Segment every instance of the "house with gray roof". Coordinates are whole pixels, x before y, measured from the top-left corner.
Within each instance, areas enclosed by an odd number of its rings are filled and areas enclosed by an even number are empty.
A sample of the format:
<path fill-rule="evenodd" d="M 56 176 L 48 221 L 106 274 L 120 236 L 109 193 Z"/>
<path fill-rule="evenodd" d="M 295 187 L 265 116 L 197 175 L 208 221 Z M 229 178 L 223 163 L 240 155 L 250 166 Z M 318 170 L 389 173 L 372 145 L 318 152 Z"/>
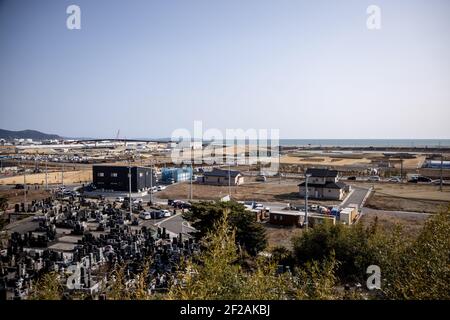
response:
<path fill-rule="evenodd" d="M 350 190 L 350 186 L 344 183 L 339 181 L 339 174 L 337 170 L 322 169 L 316 168 L 308 168 L 305 174 L 310 176 L 308 180 L 308 197 L 313 199 L 336 200 L 342 200 L 347 192 Z M 299 189 L 299 194 L 301 198 L 305 197 L 306 190 L 304 181 L 298 185 Z"/>
<path fill-rule="evenodd" d="M 244 178 L 240 171 L 228 170 L 224 170 L 215 168 L 211 171 L 205 171 L 203 175 L 200 180 L 201 183 L 213 185 L 239 185 L 244 183 Z"/>

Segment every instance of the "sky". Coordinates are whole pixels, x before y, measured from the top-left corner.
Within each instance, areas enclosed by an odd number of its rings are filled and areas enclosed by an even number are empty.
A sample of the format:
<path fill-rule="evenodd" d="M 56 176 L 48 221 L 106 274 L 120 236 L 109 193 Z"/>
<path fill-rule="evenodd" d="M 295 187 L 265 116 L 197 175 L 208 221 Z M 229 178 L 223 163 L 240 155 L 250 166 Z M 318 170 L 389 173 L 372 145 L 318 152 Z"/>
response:
<path fill-rule="evenodd" d="M 317 139 L 338 138 L 393 139 L 450 138 L 450 0 L 312 0 L 308 1 L 294 0 L 130 0 L 126 1 L 82 0 L 44 0 L 38 1 L 0 0 L 0 128 L 11 130 L 33 129 L 69 137 L 115 137 L 119 129 L 121 138 L 153 138 L 170 137 L 174 129 L 185 128 L 192 131 L 195 120 L 202 121 L 204 129 L 279 129 L 281 138 Z M 68 30 L 66 8 L 73 3 L 81 8 L 81 30 Z M 369 5 L 377 5 L 381 10 L 381 30 L 369 30 L 365 24 L 368 17 L 366 10 Z"/>

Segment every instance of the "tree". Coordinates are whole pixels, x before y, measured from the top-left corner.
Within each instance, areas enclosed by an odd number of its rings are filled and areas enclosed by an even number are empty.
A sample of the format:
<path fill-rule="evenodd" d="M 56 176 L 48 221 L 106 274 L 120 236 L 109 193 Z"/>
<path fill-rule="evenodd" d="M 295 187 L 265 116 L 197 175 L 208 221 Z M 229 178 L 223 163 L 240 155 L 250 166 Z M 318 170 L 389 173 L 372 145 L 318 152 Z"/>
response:
<path fill-rule="evenodd" d="M 182 216 L 198 231 L 193 233 L 197 240 L 204 238 L 214 227 L 217 222 L 223 217 L 224 210 L 228 211 L 228 220 L 231 228 L 235 229 L 235 235 L 236 243 L 244 249 L 251 255 L 255 255 L 267 246 L 267 240 L 264 227 L 256 221 L 254 214 L 246 210 L 243 205 L 233 201 L 227 202 L 201 202 L 193 204 L 191 209 Z"/>
<path fill-rule="evenodd" d="M 405 242 L 402 235 L 398 232 L 380 239 L 374 244 L 373 249 L 377 254 L 377 258 L 382 274 L 382 292 L 388 299 L 414 299 L 421 300 L 450 299 L 450 209 L 428 219 L 418 237 L 414 241 Z"/>
<path fill-rule="evenodd" d="M 0 211 L 3 212 L 7 210 L 8 206 L 8 202 L 6 197 L 0 197 Z M 6 224 L 7 224 L 7 220 L 1 214 L 0 219 L 0 229 L 1 231 Z"/>
<path fill-rule="evenodd" d="M 286 298 L 286 287 L 289 282 L 286 275 L 276 275 L 276 265 L 261 258 L 257 260 L 256 269 L 250 272 L 244 271 L 242 267 L 237 263 L 239 258 L 239 249 L 235 242 L 236 230 L 230 226 L 230 210 L 225 210 L 218 221 L 214 224 L 212 228 L 202 240 L 204 248 L 198 257 L 188 260 L 172 285 L 167 298 L 174 299 L 193 300 L 197 299 L 204 300 L 222 299 L 226 300 L 235 299 L 281 299 Z"/>
<path fill-rule="evenodd" d="M 30 299 L 35 300 L 61 300 L 63 295 L 63 288 L 61 284 L 59 275 L 55 272 L 50 272 L 42 275 L 34 284 L 31 291 L 30 295 Z"/>
<path fill-rule="evenodd" d="M 5 197 L 0 197 L 0 211 L 6 211 L 8 207 L 8 199 Z"/>
<path fill-rule="evenodd" d="M 327 222 L 309 229 L 305 232 L 293 239 L 294 256 L 298 264 L 303 265 L 312 260 L 323 261 L 333 255 L 339 263 L 337 274 L 342 281 L 362 281 L 366 276 L 365 272 L 367 267 L 374 263 L 374 256 L 369 245 L 370 239 L 376 234 L 377 230 L 376 224 L 366 228 L 359 224 L 348 227 L 341 224 L 334 225 Z"/>
<path fill-rule="evenodd" d="M 308 261 L 306 264 L 304 269 L 296 269 L 297 277 L 295 278 L 297 282 L 296 297 L 298 299 L 321 300 L 328 300 L 335 299 L 340 296 L 336 290 L 337 279 L 336 274 L 336 269 L 339 265 L 339 262 L 335 260 L 334 253 L 332 253 L 329 257 L 320 262 L 316 260 Z"/>

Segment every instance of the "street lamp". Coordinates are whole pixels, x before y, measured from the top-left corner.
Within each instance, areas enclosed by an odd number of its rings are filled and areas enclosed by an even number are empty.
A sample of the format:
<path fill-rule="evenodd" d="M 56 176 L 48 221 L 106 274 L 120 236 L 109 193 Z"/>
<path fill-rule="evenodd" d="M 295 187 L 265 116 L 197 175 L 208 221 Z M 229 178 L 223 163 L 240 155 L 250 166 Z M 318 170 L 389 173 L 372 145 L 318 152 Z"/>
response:
<path fill-rule="evenodd" d="M 309 193 L 308 186 L 308 180 L 311 176 L 311 174 L 305 174 L 305 224 L 306 230 L 308 227 L 308 197 Z"/>

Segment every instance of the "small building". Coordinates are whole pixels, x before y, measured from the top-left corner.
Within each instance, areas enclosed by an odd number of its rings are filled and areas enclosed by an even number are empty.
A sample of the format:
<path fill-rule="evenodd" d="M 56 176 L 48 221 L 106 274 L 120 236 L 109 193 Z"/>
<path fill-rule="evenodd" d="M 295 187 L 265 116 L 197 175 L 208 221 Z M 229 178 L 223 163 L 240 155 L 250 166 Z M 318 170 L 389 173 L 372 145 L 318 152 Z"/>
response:
<path fill-rule="evenodd" d="M 192 169 L 191 167 L 184 167 L 182 168 L 162 168 L 161 173 L 161 181 L 165 183 L 168 183 L 186 181 L 190 180 L 193 174 Z"/>
<path fill-rule="evenodd" d="M 301 226 L 302 222 L 303 221 L 304 221 L 305 212 L 297 211 L 271 211 L 269 214 L 269 221 L 270 223 L 275 225 L 290 226 L 297 226 L 297 227 Z"/>
<path fill-rule="evenodd" d="M 450 161 L 447 160 L 447 161 L 435 160 L 428 160 L 424 163 L 423 167 L 425 168 L 440 169 L 442 166 L 442 169 L 450 169 Z"/>
<path fill-rule="evenodd" d="M 130 187 L 129 182 L 129 172 L 130 170 L 128 166 L 100 165 L 95 165 L 93 168 L 93 182 L 98 190 L 125 191 L 129 191 Z M 131 168 L 131 192 L 141 192 L 147 190 L 151 187 L 156 185 L 156 177 L 152 168 L 146 167 L 139 167 L 135 166 Z"/>
<path fill-rule="evenodd" d="M 356 207 L 349 207 L 351 206 L 344 208 L 339 212 L 339 221 L 347 225 L 350 225 L 354 223 L 358 215 L 358 211 Z"/>
<path fill-rule="evenodd" d="M 244 178 L 242 174 L 238 171 L 230 170 L 225 170 L 214 168 L 213 170 L 208 172 L 204 172 L 203 177 L 200 178 L 199 181 L 201 183 L 213 185 L 240 185 L 244 183 Z"/>
<path fill-rule="evenodd" d="M 343 200 L 345 193 L 349 191 L 350 187 L 344 183 L 339 181 L 339 176 L 337 170 L 322 169 L 311 168 L 313 169 L 307 169 L 306 175 L 310 175 L 308 182 L 308 197 L 314 199 L 339 200 Z M 305 186 L 306 182 L 303 182 L 298 185 L 299 187 L 299 193 L 300 197 L 305 197 L 306 190 Z"/>
<path fill-rule="evenodd" d="M 323 214 L 311 213 L 313 214 L 308 214 L 308 225 L 311 227 L 313 227 L 320 224 L 326 223 L 330 223 L 333 225 L 337 224 L 336 223 L 336 217 L 332 215 L 327 215 Z M 304 222 L 304 217 L 303 220 Z"/>

